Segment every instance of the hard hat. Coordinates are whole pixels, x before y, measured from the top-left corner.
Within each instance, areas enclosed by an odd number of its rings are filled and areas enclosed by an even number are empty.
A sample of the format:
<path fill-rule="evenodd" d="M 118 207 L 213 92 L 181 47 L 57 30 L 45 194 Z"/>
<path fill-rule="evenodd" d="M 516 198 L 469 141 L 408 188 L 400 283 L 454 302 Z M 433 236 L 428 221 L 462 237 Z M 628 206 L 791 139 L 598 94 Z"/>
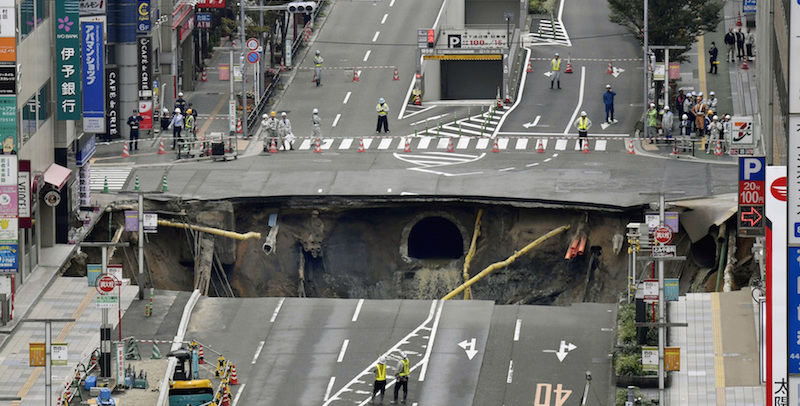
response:
<path fill-rule="evenodd" d="M 558 57 L 559 55 L 560 54 L 556 52 L 554 55 L 554 56 Z"/>
<path fill-rule="evenodd" d="M 684 92 L 684 89 L 679 89 L 679 92 L 682 93 Z"/>
<path fill-rule="evenodd" d="M 650 107 L 655 107 L 655 104 L 654 103 L 650 103 Z"/>
<path fill-rule="evenodd" d="M 725 119 L 729 119 L 732 117 L 728 114 L 726 114 L 725 117 Z"/>
<path fill-rule="evenodd" d="M 664 109 L 666 111 L 670 110 L 669 106 L 665 106 Z"/>
<path fill-rule="evenodd" d="M 166 108 L 163 108 L 163 113 L 167 113 L 170 111 Z"/>
<path fill-rule="evenodd" d="M 609 85 L 608 83 L 606 86 L 607 89 L 610 89 L 611 87 L 610 83 Z"/>
<path fill-rule="evenodd" d="M 380 98 L 379 101 L 379 103 L 383 104 L 385 102 L 384 98 Z"/>
<path fill-rule="evenodd" d="M 183 92 L 179 92 L 178 95 L 178 97 L 182 97 L 184 95 Z"/>
<path fill-rule="evenodd" d="M 180 108 L 175 108 L 174 112 L 176 113 L 180 113 L 181 112 Z"/>
<path fill-rule="evenodd" d="M 187 114 L 192 114 L 192 109 L 188 109 L 186 110 Z"/>
<path fill-rule="evenodd" d="M 585 111 L 581 111 L 581 116 L 587 116 L 587 113 Z"/>
<path fill-rule="evenodd" d="M 407 358 L 407 356 L 406 352 L 401 350 L 400 352 L 400 356 L 403 358 Z"/>
<path fill-rule="evenodd" d="M 286 117 L 287 113 L 286 115 L 286 112 L 282 112 L 281 115 L 282 117 Z"/>
<path fill-rule="evenodd" d="M 318 114 L 318 112 L 319 112 L 317 108 L 314 108 L 312 111 L 313 114 Z"/>
<path fill-rule="evenodd" d="M 378 363 L 381 364 L 385 364 L 385 358 L 386 357 L 382 356 L 378 359 Z"/>
<path fill-rule="evenodd" d="M 701 97 L 703 96 L 703 92 L 701 91 L 697 93 L 697 96 Z"/>
<path fill-rule="evenodd" d="M 687 114 L 683 114 L 681 118 L 683 119 L 681 120 L 688 120 L 688 116 Z"/>
<path fill-rule="evenodd" d="M 712 119 L 712 120 L 716 121 L 718 120 L 718 116 L 716 115 L 714 115 Z"/>
<path fill-rule="evenodd" d="M 690 94 L 691 96 L 695 96 L 696 94 L 695 90 L 694 92 L 693 90 Z"/>
<path fill-rule="evenodd" d="M 711 96 L 713 96 L 716 94 L 714 93 L 716 92 L 713 91 L 709 92 L 710 97 Z"/>
<path fill-rule="evenodd" d="M 315 54 L 318 55 L 320 54 L 320 51 L 318 50 L 316 50 Z"/>
<path fill-rule="evenodd" d="M 264 113 L 262 116 L 262 118 L 266 119 L 268 116 L 268 114 Z"/>
<path fill-rule="evenodd" d="M 714 111 L 710 109 L 709 109 L 707 113 L 709 115 L 713 115 L 714 113 Z"/>
<path fill-rule="evenodd" d="M 270 115 L 271 117 L 275 117 L 276 116 L 276 112 L 275 111 L 271 111 Z"/>

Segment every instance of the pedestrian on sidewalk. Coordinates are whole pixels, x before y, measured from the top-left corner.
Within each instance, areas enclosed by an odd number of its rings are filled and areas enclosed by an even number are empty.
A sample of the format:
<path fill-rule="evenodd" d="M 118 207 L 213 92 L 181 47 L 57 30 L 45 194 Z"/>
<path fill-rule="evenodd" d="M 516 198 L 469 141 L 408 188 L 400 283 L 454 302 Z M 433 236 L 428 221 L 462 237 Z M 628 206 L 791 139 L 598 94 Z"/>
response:
<path fill-rule="evenodd" d="M 709 154 L 712 147 L 716 142 L 721 140 L 720 134 L 721 136 L 723 129 L 723 125 L 718 121 L 719 117 L 716 115 L 714 115 L 711 122 L 709 126 L 709 134 L 708 141 L 705 147 L 706 151 L 706 154 Z"/>
<path fill-rule="evenodd" d="M 736 39 L 737 51 L 737 58 L 742 59 L 745 55 L 744 50 L 745 36 L 743 32 L 742 34 L 741 28 L 738 28 L 735 34 Z"/>
<path fill-rule="evenodd" d="M 650 105 L 646 115 L 647 121 L 647 133 L 646 137 L 650 139 L 650 143 L 652 144 L 657 135 L 657 126 L 658 112 L 655 103 L 650 103 Z"/>
<path fill-rule="evenodd" d="M 705 101 L 707 105 L 710 110 L 716 110 L 717 108 L 718 100 L 720 100 L 715 97 L 715 92 L 710 90 L 709 94 L 709 98 Z"/>
<path fill-rule="evenodd" d="M 292 131 L 291 123 L 287 116 L 287 112 L 281 112 L 281 119 L 278 124 L 278 130 L 280 145 L 280 150 L 285 150 L 285 144 L 287 139 L 289 139 L 289 146 L 291 150 L 293 150 L 293 146 L 292 142 L 294 138 Z"/>
<path fill-rule="evenodd" d="M 172 149 L 174 150 L 179 141 L 182 143 L 183 141 L 181 135 L 185 119 L 180 109 L 176 107 L 174 111 L 172 119 L 168 127 L 173 129 L 173 138 Z"/>
<path fill-rule="evenodd" d="M 378 360 L 378 361 L 375 367 L 372 371 L 375 373 L 375 378 L 373 390 L 371 397 L 371 403 L 374 404 L 375 399 L 375 395 L 380 391 L 380 403 L 383 404 L 385 394 L 386 382 L 386 368 L 385 359 L 382 355 Z"/>
<path fill-rule="evenodd" d="M 376 131 L 376 134 L 380 133 L 382 127 L 384 131 L 389 134 L 388 124 L 388 120 L 387 115 L 388 115 L 389 107 L 384 98 L 380 98 L 379 102 L 376 106 L 376 110 L 378 115 Z"/>
<path fill-rule="evenodd" d="M 276 112 L 272 111 L 269 116 L 266 113 L 262 115 L 262 126 L 265 130 L 266 134 L 263 145 L 263 151 L 268 152 L 271 148 L 271 143 L 277 146 L 278 138 L 278 121 L 276 117 Z"/>
<path fill-rule="evenodd" d="M 748 60 L 752 60 L 753 58 L 753 47 L 755 43 L 755 38 L 753 33 L 752 33 L 750 28 L 748 28 L 747 31 L 745 42 L 746 49 L 746 53 Z"/>
<path fill-rule="evenodd" d="M 318 114 L 319 112 L 317 108 L 314 108 L 312 111 L 311 124 L 312 122 L 312 135 L 315 140 L 319 140 L 321 137 L 321 119 Z"/>
<path fill-rule="evenodd" d="M 607 123 L 618 122 L 614 118 L 614 97 L 616 96 L 616 92 L 612 91 L 612 88 L 610 84 L 606 84 L 606 91 L 603 95 L 603 101 L 605 106 L 606 120 Z"/>
<path fill-rule="evenodd" d="M 553 89 L 554 81 L 557 82 L 558 88 L 560 90 L 560 68 L 561 60 L 558 53 L 554 53 L 554 57 L 551 61 L 551 77 L 550 75 L 551 83 L 551 89 Z"/>
<path fill-rule="evenodd" d="M 687 114 L 692 124 L 691 124 L 689 128 L 690 134 L 693 130 L 693 124 L 695 120 L 695 117 L 693 112 L 694 102 L 696 98 L 695 92 L 694 91 L 689 94 L 684 102 L 683 109 L 684 113 Z"/>
<path fill-rule="evenodd" d="M 692 126 L 692 122 L 689 118 L 688 114 L 684 114 L 681 116 L 680 129 L 680 135 L 689 137 L 691 134 Z"/>
<path fill-rule="evenodd" d="M 734 47 L 736 43 L 736 38 L 731 27 L 728 32 L 724 38 L 724 43 L 726 44 L 727 48 L 726 60 L 729 62 L 734 62 Z"/>
<path fill-rule="evenodd" d="M 143 117 L 139 115 L 138 109 L 134 109 L 132 115 L 127 119 L 127 124 L 130 128 L 130 139 L 131 143 L 130 148 L 132 150 L 138 150 L 139 130 L 141 121 L 143 120 Z"/>
<path fill-rule="evenodd" d="M 683 106 L 685 99 L 686 101 L 686 96 L 683 89 L 679 89 L 678 94 L 676 97 L 675 102 L 675 110 L 676 114 L 680 117 L 684 114 Z"/>
<path fill-rule="evenodd" d="M 402 403 L 405 404 L 406 402 L 408 391 L 408 383 L 410 372 L 410 361 L 404 351 L 400 351 L 400 359 L 395 369 L 397 371 L 396 376 L 397 379 L 394 390 L 394 398 L 391 404 L 397 404 L 399 391 L 402 387 L 403 395 Z"/>
<path fill-rule="evenodd" d="M 316 50 L 314 59 L 313 60 L 315 68 L 314 69 L 316 86 L 322 86 L 321 81 L 321 72 L 323 61 L 320 50 Z"/>
<path fill-rule="evenodd" d="M 588 131 L 592 124 L 591 120 L 588 117 L 586 112 L 582 111 L 580 117 L 575 121 L 574 125 L 578 131 L 579 140 L 580 144 L 580 148 L 584 148 L 584 142 L 588 142 Z"/>
<path fill-rule="evenodd" d="M 665 106 L 664 111 L 662 117 L 662 129 L 664 132 L 665 136 L 669 142 L 671 142 L 673 135 L 672 135 L 674 123 L 674 114 L 670 110 L 669 106 Z"/>
<path fill-rule="evenodd" d="M 186 102 L 183 98 L 184 95 L 183 92 L 179 92 L 178 95 L 177 99 L 175 101 L 175 107 L 176 109 L 180 109 L 181 115 L 186 109 Z"/>
<path fill-rule="evenodd" d="M 710 69 L 709 74 L 718 74 L 718 50 L 714 42 L 712 40 L 711 44 L 711 48 L 709 50 L 710 59 L 709 57 L 710 65 Z"/>

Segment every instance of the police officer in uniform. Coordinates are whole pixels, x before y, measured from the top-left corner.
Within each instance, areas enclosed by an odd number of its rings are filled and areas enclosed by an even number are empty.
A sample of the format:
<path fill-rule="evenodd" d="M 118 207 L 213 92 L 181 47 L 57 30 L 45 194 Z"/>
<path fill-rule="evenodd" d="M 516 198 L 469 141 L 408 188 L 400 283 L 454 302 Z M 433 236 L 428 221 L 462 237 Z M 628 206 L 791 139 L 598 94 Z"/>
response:
<path fill-rule="evenodd" d="M 130 128 L 130 132 L 131 150 L 138 150 L 138 146 L 139 134 L 140 123 L 143 119 L 139 114 L 138 110 L 134 109 L 133 111 L 133 115 L 128 118 L 127 124 Z"/>
<path fill-rule="evenodd" d="M 389 133 L 387 115 L 389 110 L 389 106 L 385 102 L 384 98 L 380 98 L 377 106 L 376 104 L 376 110 L 378 114 L 376 133 L 380 133 L 382 127 L 386 133 Z"/>

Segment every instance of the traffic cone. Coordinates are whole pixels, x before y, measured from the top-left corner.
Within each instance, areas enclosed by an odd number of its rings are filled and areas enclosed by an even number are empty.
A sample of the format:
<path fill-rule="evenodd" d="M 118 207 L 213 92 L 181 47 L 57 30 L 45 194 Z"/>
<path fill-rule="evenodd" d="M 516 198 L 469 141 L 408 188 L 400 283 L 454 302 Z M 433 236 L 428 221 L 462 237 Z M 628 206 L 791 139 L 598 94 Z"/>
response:
<path fill-rule="evenodd" d="M 359 77 L 358 70 L 357 68 L 354 68 L 353 82 L 358 82 L 360 81 Z"/>
<path fill-rule="evenodd" d="M 632 140 L 628 140 L 626 147 L 626 150 L 627 154 L 635 154 L 634 141 Z"/>
<path fill-rule="evenodd" d="M 721 156 L 723 155 L 722 151 L 721 142 L 720 140 L 717 140 L 715 150 L 714 152 L 715 156 Z"/>
<path fill-rule="evenodd" d="M 494 141 L 492 152 L 495 153 L 499 153 L 500 151 L 498 144 L 498 142 L 496 138 Z"/>
<path fill-rule="evenodd" d="M 163 176 L 162 183 L 162 192 L 167 192 L 168 190 L 167 180 L 167 176 L 166 172 Z"/>
<path fill-rule="evenodd" d="M 410 144 L 410 138 L 408 137 L 406 137 L 405 141 L 405 145 L 404 152 L 408 153 L 412 152 Z"/>
<path fill-rule="evenodd" d="M 532 61 L 528 60 L 528 63 L 526 71 L 527 73 L 531 73 L 533 72 L 531 62 Z"/>
<path fill-rule="evenodd" d="M 201 79 L 202 82 L 206 82 L 207 80 L 207 75 L 205 67 L 202 72 Z"/>
<path fill-rule="evenodd" d="M 544 153 L 545 151 L 542 140 L 540 137 L 537 142 L 536 151 L 538 153 Z"/>
<path fill-rule="evenodd" d="M 121 157 L 130 157 L 128 144 L 127 140 L 125 143 L 124 141 L 123 149 Z"/>
<path fill-rule="evenodd" d="M 677 146 L 677 143 L 675 143 L 674 145 L 673 143 L 673 148 L 672 155 L 677 156 L 681 155 L 680 154 L 680 150 Z M 629 154 L 632 152 L 628 152 Z"/>
<path fill-rule="evenodd" d="M 198 356 L 199 364 L 204 364 L 206 363 L 204 359 L 204 352 L 202 344 L 199 345 Z"/>
<path fill-rule="evenodd" d="M 445 151 L 450 152 L 454 152 L 453 141 L 452 143 L 452 138 L 449 138 L 448 141 L 447 150 Z"/>
<path fill-rule="evenodd" d="M 567 66 L 565 72 L 565 74 L 572 74 L 573 72 L 571 62 L 571 56 L 572 55 L 568 54 Z"/>
<path fill-rule="evenodd" d="M 414 98 L 414 105 L 420 106 L 421 104 L 421 99 L 420 95 L 415 95 Z"/>
<path fill-rule="evenodd" d="M 737 17 L 736 26 L 737 26 L 741 27 L 742 25 L 741 16 L 741 12 L 737 12 Z"/>
<path fill-rule="evenodd" d="M 166 154 L 164 143 L 163 139 L 160 140 L 159 148 L 157 153 L 160 154 Z"/>
<path fill-rule="evenodd" d="M 608 67 L 606 73 L 607 74 L 613 74 L 613 68 L 612 63 L 609 59 Z"/>
<path fill-rule="evenodd" d="M 582 153 L 587 154 L 591 152 L 589 148 L 589 144 L 588 139 L 584 139 L 586 140 L 583 140 L 583 148 Z"/>
<path fill-rule="evenodd" d="M 151 359 L 161 359 L 162 357 L 160 350 L 157 344 L 155 343 L 153 343 L 153 348 L 152 352 Z"/>
<path fill-rule="evenodd" d="M 278 151 L 276 147 L 275 140 L 273 139 L 270 144 L 269 154 L 270 153 L 277 153 Z"/>
<path fill-rule="evenodd" d="M 317 138 L 315 144 L 315 148 L 314 152 L 317 153 L 322 153 L 321 147 L 321 143 L 319 138 Z"/>
<path fill-rule="evenodd" d="M 108 182 L 107 176 L 105 176 L 104 179 L 103 192 L 101 193 L 109 193 Z"/>
<path fill-rule="evenodd" d="M 363 138 L 360 138 L 359 145 L 357 151 L 357 152 L 362 153 L 366 152 L 364 145 Z"/>
<path fill-rule="evenodd" d="M 312 83 L 316 83 L 317 78 L 316 73 L 313 75 L 312 82 Z"/>
<path fill-rule="evenodd" d="M 400 79 L 397 67 L 395 67 L 394 70 L 393 81 L 398 81 Z"/>
<path fill-rule="evenodd" d="M 227 386 L 223 386 L 223 392 L 221 406 L 230 406 L 230 402 L 228 393 L 227 388 Z"/>
<path fill-rule="evenodd" d="M 238 379 L 236 371 L 235 364 L 232 364 L 231 371 L 231 377 L 229 383 L 232 385 L 239 385 Z"/>
<path fill-rule="evenodd" d="M 242 123 L 241 119 L 237 119 L 236 132 L 237 133 L 242 133 L 243 131 Z"/>
<path fill-rule="evenodd" d="M 746 70 L 748 70 L 749 69 L 747 63 L 747 58 L 743 58 L 743 61 L 741 69 Z"/>

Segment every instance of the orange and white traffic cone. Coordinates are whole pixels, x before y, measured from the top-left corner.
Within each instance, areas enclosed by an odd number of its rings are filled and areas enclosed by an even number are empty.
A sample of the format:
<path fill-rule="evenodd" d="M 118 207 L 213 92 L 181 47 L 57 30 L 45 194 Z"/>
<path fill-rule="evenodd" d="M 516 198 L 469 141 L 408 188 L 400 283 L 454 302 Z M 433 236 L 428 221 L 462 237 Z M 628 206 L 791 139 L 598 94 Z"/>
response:
<path fill-rule="evenodd" d="M 204 359 L 204 352 L 202 344 L 199 345 L 198 354 L 198 363 L 200 364 L 204 364 L 206 363 Z"/>
<path fill-rule="evenodd" d="M 747 64 L 747 58 L 743 58 L 743 61 L 741 69 L 746 70 L 750 69 L 749 68 Z"/>
<path fill-rule="evenodd" d="M 364 145 L 363 138 L 360 138 L 359 145 L 357 151 L 357 152 L 362 153 L 366 152 Z"/>
<path fill-rule="evenodd" d="M 397 67 L 395 67 L 394 70 L 393 80 L 396 81 L 398 81 L 400 79 Z"/>
<path fill-rule="evenodd" d="M 612 63 L 609 59 L 608 67 L 606 73 L 607 74 L 613 74 L 613 68 Z"/>
<path fill-rule="evenodd" d="M 207 73 L 205 67 L 202 72 L 201 79 L 202 82 L 206 82 L 207 80 Z"/>
<path fill-rule="evenodd" d="M 241 133 L 243 132 L 242 123 L 241 119 L 237 119 L 236 132 L 237 133 Z"/>
<path fill-rule="evenodd" d="M 627 154 L 635 154 L 634 141 L 632 140 L 628 140 L 626 147 L 626 150 Z"/>
<path fill-rule="evenodd" d="M 163 139 L 160 140 L 159 148 L 157 154 L 166 154 L 164 143 Z"/>
<path fill-rule="evenodd" d="M 405 139 L 405 145 L 404 152 L 408 153 L 412 152 L 410 144 L 410 139 L 411 138 L 407 137 Z"/>
<path fill-rule="evenodd" d="M 121 156 L 122 157 L 130 157 L 128 144 L 127 140 L 125 143 L 124 141 L 123 150 Z"/>
<path fill-rule="evenodd" d="M 235 364 L 232 364 L 231 371 L 231 377 L 229 383 L 232 385 L 239 385 L 238 379 L 236 371 Z"/>
<path fill-rule="evenodd" d="M 566 67 L 565 74 L 571 74 L 573 73 L 571 61 L 571 56 L 572 55 L 568 54 L 567 66 Z"/>
<path fill-rule="evenodd" d="M 742 25 L 741 16 L 741 12 L 737 12 L 737 17 L 736 26 L 737 26 L 741 27 Z"/>
<path fill-rule="evenodd" d="M 270 146 L 269 153 L 278 153 L 278 152 L 274 138 L 271 142 Z"/>
<path fill-rule="evenodd" d="M 714 153 L 716 157 L 717 156 L 722 156 L 723 154 L 722 149 L 721 142 L 722 141 L 718 140 L 717 141 Z"/>
<path fill-rule="evenodd" d="M 492 152 L 495 153 L 499 153 L 500 151 L 498 144 L 498 142 L 496 138 L 494 141 Z"/>
<path fill-rule="evenodd" d="M 452 138 L 449 138 L 448 141 L 447 150 L 445 151 L 450 152 L 454 152 L 453 141 L 452 143 Z"/>
<path fill-rule="evenodd" d="M 223 386 L 223 393 L 222 397 L 221 406 L 230 406 L 229 394 L 228 393 L 227 386 Z"/>
<path fill-rule="evenodd" d="M 540 137 L 537 142 L 536 148 L 536 152 L 539 153 L 544 153 L 545 151 L 542 140 Z"/>
<path fill-rule="evenodd" d="M 316 73 L 313 75 L 312 82 L 312 83 L 316 83 L 317 78 Z"/>
<path fill-rule="evenodd" d="M 321 142 L 319 138 L 317 138 L 315 144 L 315 148 L 314 152 L 317 153 L 322 153 L 321 144 Z"/>
<path fill-rule="evenodd" d="M 583 145 L 582 153 L 587 154 L 591 152 L 589 148 L 589 143 L 588 139 L 584 139 L 580 141 L 582 141 Z"/>
<path fill-rule="evenodd" d="M 673 144 L 673 148 L 672 155 L 676 156 L 676 157 L 680 155 L 680 150 L 677 146 L 677 144 Z"/>
<path fill-rule="evenodd" d="M 354 68 L 353 82 L 359 82 L 360 80 L 358 70 L 357 68 Z"/>
<path fill-rule="evenodd" d="M 527 73 L 531 73 L 533 72 L 531 62 L 529 59 L 528 62 L 526 71 Z"/>

